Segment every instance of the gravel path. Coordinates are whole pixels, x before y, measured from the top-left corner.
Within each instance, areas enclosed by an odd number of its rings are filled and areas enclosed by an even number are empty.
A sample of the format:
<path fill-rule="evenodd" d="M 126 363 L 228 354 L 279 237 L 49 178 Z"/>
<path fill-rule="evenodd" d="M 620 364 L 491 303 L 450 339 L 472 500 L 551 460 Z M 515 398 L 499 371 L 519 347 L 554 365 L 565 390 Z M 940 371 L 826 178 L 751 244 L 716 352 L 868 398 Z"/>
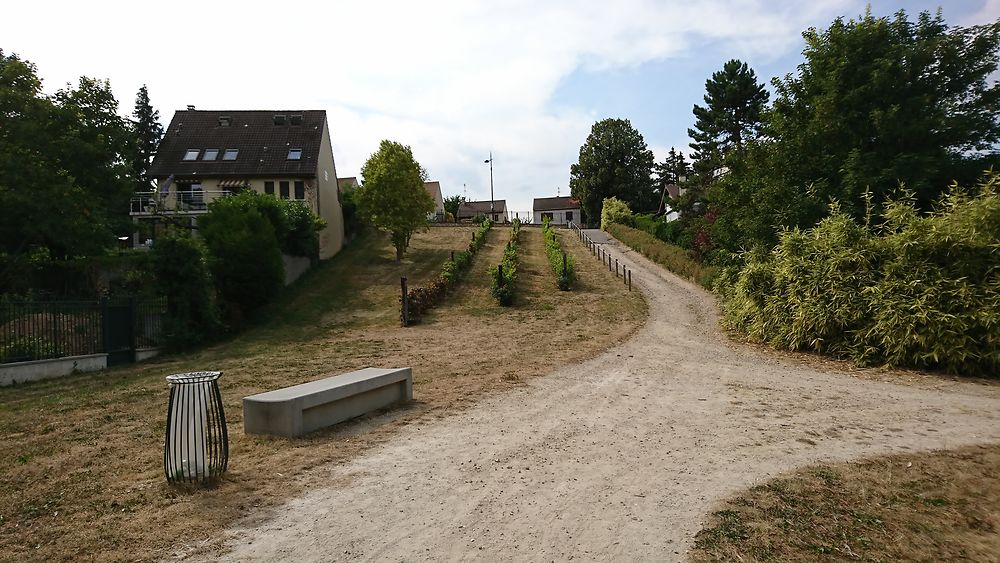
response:
<path fill-rule="evenodd" d="M 846 374 L 793 365 L 731 342 L 718 332 L 712 297 L 609 240 L 607 247 L 634 271 L 633 280 L 649 300 L 649 321 L 633 338 L 594 359 L 533 380 L 509 392 L 487 398 L 470 409 L 447 418 L 410 425 L 385 444 L 348 463 L 327 467 L 329 486 L 292 501 L 258 520 L 227 531 L 223 559 L 234 560 L 547 560 L 683 560 L 692 538 L 717 500 L 778 473 L 819 460 L 840 460 L 890 452 L 915 451 L 1000 441 L 1000 399 L 996 388 L 961 383 L 936 391 L 863 380 Z"/>

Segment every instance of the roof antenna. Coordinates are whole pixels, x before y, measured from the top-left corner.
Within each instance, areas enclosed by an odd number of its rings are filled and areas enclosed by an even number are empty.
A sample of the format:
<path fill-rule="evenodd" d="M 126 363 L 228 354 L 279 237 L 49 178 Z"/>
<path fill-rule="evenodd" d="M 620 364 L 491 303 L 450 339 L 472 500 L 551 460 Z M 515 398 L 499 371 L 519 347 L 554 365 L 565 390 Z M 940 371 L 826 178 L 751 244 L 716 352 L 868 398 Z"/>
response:
<path fill-rule="evenodd" d="M 561 187 L 559 186 L 557 186 L 557 197 L 561 196 L 560 195 L 560 191 Z"/>
<path fill-rule="evenodd" d="M 465 183 L 463 183 L 463 199 L 467 199 L 467 188 Z"/>

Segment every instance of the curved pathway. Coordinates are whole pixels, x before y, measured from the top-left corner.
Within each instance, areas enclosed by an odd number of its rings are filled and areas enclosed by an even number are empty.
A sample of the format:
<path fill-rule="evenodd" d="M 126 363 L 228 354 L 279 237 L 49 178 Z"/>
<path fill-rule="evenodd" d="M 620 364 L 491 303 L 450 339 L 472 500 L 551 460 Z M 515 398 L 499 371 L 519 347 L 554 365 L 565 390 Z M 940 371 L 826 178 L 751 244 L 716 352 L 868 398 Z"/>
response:
<path fill-rule="evenodd" d="M 959 383 L 942 392 L 857 379 L 847 374 L 791 365 L 728 341 L 718 330 L 711 296 L 609 240 L 609 249 L 633 270 L 633 280 L 649 301 L 649 321 L 632 339 L 583 364 L 570 366 L 482 402 L 452 417 L 409 425 L 388 442 L 347 463 L 328 467 L 328 486 L 287 503 L 265 519 L 226 531 L 224 559 L 243 560 L 562 560 L 571 559 L 680 560 L 716 501 L 770 476 L 818 460 L 838 460 L 891 452 L 955 447 L 971 443 L 1000 442 L 1000 398 L 996 388 Z"/>

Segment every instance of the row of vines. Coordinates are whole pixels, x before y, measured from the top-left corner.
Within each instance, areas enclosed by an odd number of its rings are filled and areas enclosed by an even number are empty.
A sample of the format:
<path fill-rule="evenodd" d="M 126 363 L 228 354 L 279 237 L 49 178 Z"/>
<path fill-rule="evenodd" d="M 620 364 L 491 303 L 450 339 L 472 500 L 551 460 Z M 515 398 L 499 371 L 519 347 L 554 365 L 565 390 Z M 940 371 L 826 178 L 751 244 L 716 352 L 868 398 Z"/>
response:
<path fill-rule="evenodd" d="M 515 219 L 512 226 L 510 239 L 507 244 L 500 264 L 492 272 L 491 293 L 502 306 L 508 306 L 513 303 L 518 264 L 518 241 L 521 228 L 520 220 Z"/>
<path fill-rule="evenodd" d="M 546 253 L 549 263 L 557 277 L 557 284 L 560 290 L 565 291 L 570 290 L 575 280 L 575 261 L 562 248 L 554 229 L 549 221 L 543 222 L 543 234 Z"/>
<path fill-rule="evenodd" d="M 407 302 L 402 304 L 401 317 L 403 326 L 416 323 L 427 311 L 441 303 L 452 288 L 456 286 L 471 266 L 473 256 L 485 243 L 486 237 L 493 225 L 489 220 L 485 219 L 474 233 L 466 251 L 453 253 L 451 258 L 444 262 L 439 277 L 428 286 L 409 289 L 407 293 Z"/>

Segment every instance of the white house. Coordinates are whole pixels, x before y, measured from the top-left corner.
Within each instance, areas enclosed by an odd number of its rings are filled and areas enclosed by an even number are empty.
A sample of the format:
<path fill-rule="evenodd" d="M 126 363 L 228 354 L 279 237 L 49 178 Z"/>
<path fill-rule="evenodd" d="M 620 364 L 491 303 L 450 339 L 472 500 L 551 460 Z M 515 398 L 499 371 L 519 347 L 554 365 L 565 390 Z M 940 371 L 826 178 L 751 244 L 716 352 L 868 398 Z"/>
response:
<path fill-rule="evenodd" d="M 533 224 L 542 224 L 547 218 L 553 225 L 565 225 L 571 222 L 575 223 L 579 223 L 581 218 L 580 209 L 580 205 L 578 201 L 569 196 L 564 196 L 560 197 L 536 198 L 533 201 Z"/>

